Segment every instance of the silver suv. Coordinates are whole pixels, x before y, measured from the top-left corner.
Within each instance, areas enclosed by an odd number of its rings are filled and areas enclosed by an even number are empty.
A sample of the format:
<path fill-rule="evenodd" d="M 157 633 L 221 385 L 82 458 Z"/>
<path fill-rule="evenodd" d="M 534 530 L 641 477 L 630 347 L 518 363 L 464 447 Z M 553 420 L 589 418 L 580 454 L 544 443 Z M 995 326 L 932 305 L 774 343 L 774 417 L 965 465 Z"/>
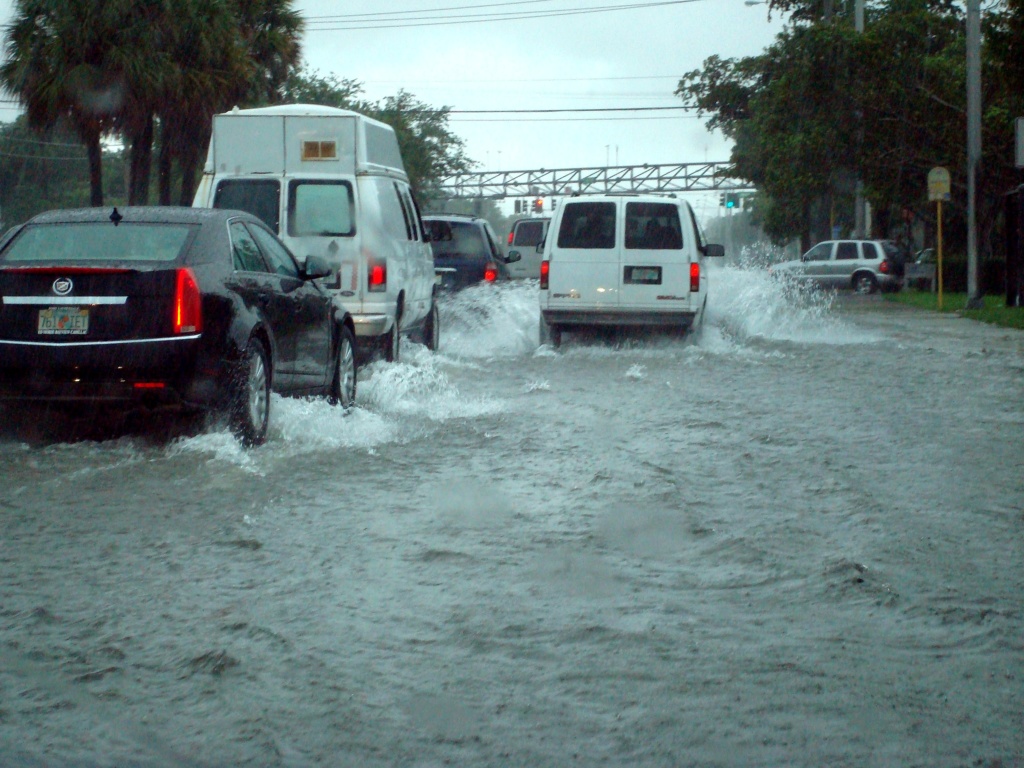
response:
<path fill-rule="evenodd" d="M 796 280 L 810 282 L 826 288 L 849 289 L 862 294 L 874 293 L 879 290 L 898 290 L 900 286 L 904 259 L 895 242 L 882 240 L 832 240 L 820 242 L 798 259 L 773 265 L 769 269 L 770 274 L 790 276 Z"/>

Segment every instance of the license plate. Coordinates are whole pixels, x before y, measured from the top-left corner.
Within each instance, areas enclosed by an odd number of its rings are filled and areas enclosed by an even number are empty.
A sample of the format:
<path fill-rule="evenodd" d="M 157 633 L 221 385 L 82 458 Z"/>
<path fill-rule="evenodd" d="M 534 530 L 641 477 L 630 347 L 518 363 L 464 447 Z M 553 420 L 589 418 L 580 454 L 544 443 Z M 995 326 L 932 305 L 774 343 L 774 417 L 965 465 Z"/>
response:
<path fill-rule="evenodd" d="M 85 335 L 88 331 L 89 314 L 86 308 L 61 306 L 41 309 L 39 313 L 37 330 L 39 335 Z"/>
<path fill-rule="evenodd" d="M 661 285 L 661 267 L 626 267 L 626 283 L 638 284 Z"/>

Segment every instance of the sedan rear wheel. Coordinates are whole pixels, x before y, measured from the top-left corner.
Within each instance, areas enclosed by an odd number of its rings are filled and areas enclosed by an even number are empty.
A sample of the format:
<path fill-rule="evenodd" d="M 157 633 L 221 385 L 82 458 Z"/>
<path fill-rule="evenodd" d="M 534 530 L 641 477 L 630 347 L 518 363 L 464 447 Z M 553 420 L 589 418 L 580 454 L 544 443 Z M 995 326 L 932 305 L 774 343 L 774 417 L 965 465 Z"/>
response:
<path fill-rule="evenodd" d="M 357 383 L 357 379 L 354 337 L 351 330 L 346 326 L 342 326 L 338 346 L 337 357 L 329 401 L 333 405 L 339 405 L 346 410 L 350 409 L 355 403 Z"/>
<path fill-rule="evenodd" d="M 271 364 L 264 345 L 259 339 L 251 338 L 248 343 L 237 375 L 234 380 L 231 396 L 231 419 L 232 429 L 243 445 L 248 447 L 260 445 L 265 442 L 269 425 L 271 381 Z"/>

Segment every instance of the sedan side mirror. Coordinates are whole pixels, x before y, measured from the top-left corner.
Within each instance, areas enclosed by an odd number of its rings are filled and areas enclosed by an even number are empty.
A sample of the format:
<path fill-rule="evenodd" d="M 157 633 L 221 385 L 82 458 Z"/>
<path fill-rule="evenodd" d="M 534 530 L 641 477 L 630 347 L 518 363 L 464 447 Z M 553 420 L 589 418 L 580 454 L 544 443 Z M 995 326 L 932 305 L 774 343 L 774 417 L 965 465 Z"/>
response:
<path fill-rule="evenodd" d="M 302 273 L 303 280 L 311 280 L 329 276 L 333 271 L 329 264 L 321 257 L 313 255 L 309 255 L 306 259 L 305 266 Z"/>
<path fill-rule="evenodd" d="M 724 257 L 725 253 L 724 245 L 719 244 L 706 244 L 704 251 L 705 256 L 710 257 Z"/>

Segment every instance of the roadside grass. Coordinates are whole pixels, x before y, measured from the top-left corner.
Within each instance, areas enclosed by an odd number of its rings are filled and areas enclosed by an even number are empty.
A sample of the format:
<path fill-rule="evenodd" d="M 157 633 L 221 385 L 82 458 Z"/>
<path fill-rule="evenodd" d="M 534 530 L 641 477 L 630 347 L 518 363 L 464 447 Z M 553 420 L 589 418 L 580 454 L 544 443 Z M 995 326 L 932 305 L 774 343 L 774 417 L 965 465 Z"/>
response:
<path fill-rule="evenodd" d="M 1004 296 L 983 296 L 984 309 L 974 310 L 965 309 L 967 294 L 944 292 L 942 311 L 955 313 L 963 317 L 1003 327 L 1024 329 L 1024 307 L 1006 307 Z M 905 289 L 897 293 L 886 294 L 885 299 L 908 306 L 938 311 L 938 300 L 937 293 L 912 289 Z"/>

